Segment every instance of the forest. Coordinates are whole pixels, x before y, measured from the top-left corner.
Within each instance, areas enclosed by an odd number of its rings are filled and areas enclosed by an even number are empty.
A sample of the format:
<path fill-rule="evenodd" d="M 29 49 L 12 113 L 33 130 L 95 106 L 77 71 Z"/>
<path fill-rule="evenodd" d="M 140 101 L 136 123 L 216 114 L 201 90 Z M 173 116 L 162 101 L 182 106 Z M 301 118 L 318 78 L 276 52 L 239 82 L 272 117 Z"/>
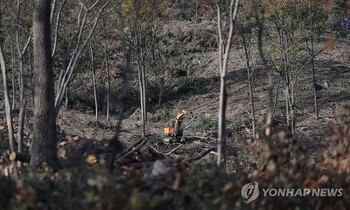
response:
<path fill-rule="evenodd" d="M 0 209 L 65 209 L 129 209 L 133 210 L 152 209 L 350 209 L 350 0 L 100 0 L 0 0 L 0 64 L 2 76 L 0 82 Z"/>

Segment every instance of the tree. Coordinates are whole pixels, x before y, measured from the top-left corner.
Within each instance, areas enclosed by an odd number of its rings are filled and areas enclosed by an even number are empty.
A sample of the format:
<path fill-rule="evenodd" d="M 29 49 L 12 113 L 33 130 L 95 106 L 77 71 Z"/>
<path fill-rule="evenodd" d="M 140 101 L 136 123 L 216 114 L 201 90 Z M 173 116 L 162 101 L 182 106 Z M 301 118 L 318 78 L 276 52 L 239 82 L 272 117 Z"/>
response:
<path fill-rule="evenodd" d="M 56 88 L 55 109 L 55 113 L 56 117 L 58 116 L 64 96 L 65 96 L 68 86 L 76 74 L 75 70 L 78 62 L 95 29 L 97 25 L 102 13 L 111 1 L 109 0 L 104 0 L 97 11 L 94 11 L 94 8 L 101 4 L 101 0 L 95 0 L 92 4 L 88 1 L 84 3 L 79 0 L 80 8 L 76 23 L 76 30 L 70 34 L 66 35 L 68 37 L 66 49 L 63 56 L 63 62 L 59 76 Z M 90 15 L 95 12 L 95 14 L 92 14 L 92 20 L 89 19 Z M 55 27 L 57 31 L 58 22 Z"/>
<path fill-rule="evenodd" d="M 317 51 L 317 45 L 316 41 L 323 35 L 325 30 L 325 26 L 324 22 L 326 21 L 325 16 L 326 18 L 325 12 L 319 2 L 309 1 L 305 6 L 305 10 L 309 16 L 305 19 L 307 20 L 305 27 L 305 37 L 307 37 L 306 44 L 307 42 L 309 57 L 312 59 L 310 60 L 312 73 L 312 81 L 315 85 L 317 81 L 316 76 L 315 62 L 315 58 L 323 49 Z M 313 87 L 315 116 L 317 120 L 319 117 L 319 110 L 317 93 L 317 89 Z"/>
<path fill-rule="evenodd" d="M 20 43 L 19 37 L 20 15 L 21 1 L 17 0 L 16 19 L 16 31 L 15 29 L 16 44 L 18 56 L 19 68 L 19 75 L 20 91 L 19 89 L 20 95 L 20 99 L 19 103 L 20 105 L 20 109 L 18 123 L 18 151 L 19 153 L 23 152 L 23 130 L 25 111 L 26 104 L 25 91 L 24 69 L 24 61 L 23 57 L 26 52 L 31 40 L 31 34 L 29 34 L 26 42 L 22 49 Z"/>
<path fill-rule="evenodd" d="M 14 152 L 15 150 L 14 136 L 13 127 L 13 123 L 12 125 L 13 120 L 10 100 L 8 87 L 7 80 L 7 74 L 5 58 L 3 53 L 2 46 L 2 42 L 0 39 L 0 62 L 3 80 L 4 91 L 5 101 L 5 108 L 6 116 L 8 131 L 8 135 L 10 148 L 11 152 Z"/>
<path fill-rule="evenodd" d="M 51 0 L 34 0 L 33 23 L 33 44 L 34 66 L 34 83 L 35 87 L 34 100 L 34 138 L 32 144 L 30 165 L 35 169 L 42 167 L 45 163 L 54 169 L 58 167 L 57 162 L 56 134 L 55 130 L 56 126 L 55 118 L 54 95 L 54 81 L 52 65 L 50 27 L 50 14 Z"/>
<path fill-rule="evenodd" d="M 4 13 L 3 25 L 2 29 L 5 33 L 3 34 L 4 38 L 2 45 L 5 49 L 4 54 L 10 54 L 10 61 L 7 65 L 8 73 L 12 73 L 12 112 L 17 116 L 16 105 L 16 98 L 17 86 L 19 91 L 19 108 L 17 133 L 18 147 L 18 152 L 22 152 L 23 148 L 23 132 L 26 100 L 25 93 L 25 70 L 26 66 L 30 66 L 26 62 L 25 58 L 29 58 L 27 50 L 31 40 L 31 21 L 30 17 L 31 11 L 31 6 L 28 2 L 20 1 L 15 1 L 16 3 L 11 2 L 7 1 L 2 1 L 2 6 L 7 9 Z M 15 76 L 18 75 L 18 86 L 16 85 L 16 81 Z M 18 50 L 17 51 L 17 56 L 16 54 L 14 49 Z M 16 125 L 16 121 L 12 123 Z M 18 72 L 15 70 L 18 69 Z M 8 49 L 10 51 L 6 51 Z"/>
<path fill-rule="evenodd" d="M 108 49 L 107 44 L 108 46 L 107 35 L 108 26 L 105 22 L 102 27 L 103 27 L 104 41 L 104 48 L 105 66 L 107 73 L 107 84 L 106 101 L 106 115 L 107 121 L 109 121 L 110 115 L 110 110 L 111 102 L 110 104 L 111 83 L 111 79 L 109 63 Z"/>
<path fill-rule="evenodd" d="M 322 17 L 315 18 L 314 12 L 318 10 L 320 6 L 319 3 L 315 3 L 315 6 L 308 6 L 309 2 L 288 0 L 284 1 L 277 1 L 265 0 L 260 4 L 264 11 L 262 19 L 266 20 L 265 28 L 268 27 L 269 31 L 265 30 L 263 36 L 265 44 L 263 50 L 269 65 L 271 65 L 273 70 L 278 73 L 283 80 L 284 84 L 285 104 L 285 110 L 282 111 L 286 118 L 287 125 L 294 136 L 297 118 L 295 113 L 297 109 L 297 91 L 295 87 L 298 85 L 298 78 L 304 71 L 309 63 L 313 62 L 314 58 L 323 50 L 316 52 L 313 50 L 308 50 L 307 42 L 309 42 L 310 38 L 309 27 L 310 19 L 314 19 L 313 24 L 317 25 L 324 21 Z M 309 56 L 305 56 L 305 54 L 309 54 Z"/>
<path fill-rule="evenodd" d="M 136 0 L 126 0 L 121 3 L 119 10 L 119 17 L 118 28 L 125 43 L 133 50 L 138 66 L 138 72 L 140 96 L 142 131 L 142 137 L 145 137 L 146 133 L 147 110 L 146 105 L 146 64 L 147 56 L 152 47 L 157 40 L 157 36 L 154 35 L 158 33 L 161 26 L 161 20 L 166 13 L 166 9 L 168 6 L 168 0 L 147 0 L 142 2 L 142 4 Z"/>
<path fill-rule="evenodd" d="M 217 16 L 218 34 L 219 40 L 218 44 L 219 52 L 219 59 L 220 81 L 219 106 L 218 121 L 218 150 L 217 167 L 226 167 L 226 138 L 225 134 L 226 112 L 227 98 L 226 83 L 226 79 L 227 65 L 229 57 L 234 26 L 234 22 L 237 16 L 239 0 L 231 0 L 229 10 L 229 32 L 227 37 L 227 41 L 226 46 L 224 42 L 222 23 L 222 11 L 221 6 L 222 0 L 217 0 L 216 4 L 217 8 Z"/>
<path fill-rule="evenodd" d="M 253 17 L 252 13 L 253 9 L 252 8 L 255 3 L 257 2 L 249 1 L 242 4 L 240 13 L 239 18 L 239 22 L 237 25 L 238 34 L 242 40 L 241 41 L 243 46 L 246 64 L 248 84 L 248 89 L 250 100 L 251 107 L 251 111 L 250 116 L 251 114 L 252 130 L 252 135 L 253 139 L 257 138 L 256 131 L 256 125 L 255 108 L 253 92 L 253 75 L 254 69 L 258 63 L 257 59 L 255 59 L 252 51 L 253 49 L 253 32 L 252 27 L 255 23 L 254 15 Z"/>
<path fill-rule="evenodd" d="M 95 112 L 95 122 L 97 126 L 98 124 L 98 102 L 97 91 L 97 87 L 95 63 L 94 51 L 92 41 L 90 38 L 90 45 L 89 43 L 90 51 L 91 61 L 90 67 L 91 65 L 92 79 L 92 83 L 94 96 Z"/>

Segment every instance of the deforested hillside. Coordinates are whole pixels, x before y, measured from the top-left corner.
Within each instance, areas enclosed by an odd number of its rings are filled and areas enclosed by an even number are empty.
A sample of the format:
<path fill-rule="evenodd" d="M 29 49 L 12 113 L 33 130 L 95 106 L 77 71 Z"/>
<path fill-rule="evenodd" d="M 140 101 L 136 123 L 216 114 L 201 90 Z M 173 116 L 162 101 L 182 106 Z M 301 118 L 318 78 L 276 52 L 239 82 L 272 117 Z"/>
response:
<path fill-rule="evenodd" d="M 38 0 L 33 3 L 25 1 L 2 1 L 0 8 L 0 56 L 2 75 L 1 85 L 0 131 L 0 209 L 282 209 L 350 209 L 349 173 L 350 109 L 350 66 L 349 1 L 310 2 L 306 1 L 264 1 L 152 0 L 141 1 L 131 0 L 112 1 L 108 0 L 84 1 L 60 0 L 46 1 Z M 45 91 L 54 89 L 54 96 Z"/>

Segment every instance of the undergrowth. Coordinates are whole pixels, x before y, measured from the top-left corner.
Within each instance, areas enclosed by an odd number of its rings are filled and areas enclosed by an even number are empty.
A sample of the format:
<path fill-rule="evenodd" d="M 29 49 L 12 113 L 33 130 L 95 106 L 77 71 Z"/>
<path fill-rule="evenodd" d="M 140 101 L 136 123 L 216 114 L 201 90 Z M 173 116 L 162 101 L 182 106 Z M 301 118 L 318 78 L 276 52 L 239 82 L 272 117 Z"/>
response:
<path fill-rule="evenodd" d="M 23 168 L 17 181 L 10 177 L 0 176 L 0 209 L 7 209 L 162 209 L 316 209 L 350 209 L 350 188 L 349 181 L 350 165 L 350 119 L 348 114 L 337 118 L 329 125 L 333 132 L 332 138 L 336 145 L 334 148 L 324 148 L 318 157 L 297 158 L 293 155 L 302 155 L 305 149 L 296 142 L 285 130 L 281 129 L 273 134 L 270 139 L 257 140 L 261 143 L 257 149 L 263 163 L 253 170 L 244 172 L 238 165 L 234 167 L 238 172 L 224 172 L 215 167 L 215 159 L 210 156 L 206 156 L 197 162 L 189 163 L 180 158 L 169 172 L 156 176 L 151 175 L 151 168 L 136 169 L 121 167 L 110 173 L 103 164 L 92 167 L 83 166 L 61 170 L 57 172 L 46 169 L 36 172 Z M 264 196 L 262 191 L 256 200 L 250 203 L 244 203 L 241 194 L 241 187 L 250 182 L 257 182 L 260 188 L 315 189 L 324 188 L 343 188 L 343 194 L 339 197 L 316 197 L 310 196 L 298 197 L 272 197 Z M 350 112 L 350 106 L 346 107 Z"/>

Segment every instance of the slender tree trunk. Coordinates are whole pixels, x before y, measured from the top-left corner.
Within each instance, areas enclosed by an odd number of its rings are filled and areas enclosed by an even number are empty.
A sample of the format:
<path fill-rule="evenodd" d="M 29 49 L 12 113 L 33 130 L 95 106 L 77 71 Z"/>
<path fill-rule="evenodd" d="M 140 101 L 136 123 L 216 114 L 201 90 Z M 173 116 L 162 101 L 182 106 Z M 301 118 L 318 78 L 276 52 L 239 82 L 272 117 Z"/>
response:
<path fill-rule="evenodd" d="M 15 74 L 13 70 L 12 73 L 12 110 L 16 109 L 15 108 L 15 101 L 16 95 L 15 80 Z"/>
<path fill-rule="evenodd" d="M 267 119 L 266 119 L 265 132 L 264 133 L 267 140 L 271 140 L 270 139 L 272 132 L 271 133 L 272 125 L 272 121 L 274 113 L 273 93 L 273 71 L 271 67 L 267 74 L 268 80 L 268 97 L 269 101 L 268 108 L 269 108 L 268 111 Z M 260 55 L 263 59 L 264 61 L 264 56 L 261 50 L 262 50 L 262 46 L 259 46 Z M 265 62 L 264 62 L 265 67 L 267 67 L 267 63 Z M 259 43 L 259 45 L 261 44 L 263 43 Z M 277 92 L 276 94 L 278 94 Z M 269 143 L 268 145 L 270 145 Z"/>
<path fill-rule="evenodd" d="M 26 99 L 22 99 L 24 100 L 22 105 L 20 107 L 19 117 L 18 128 L 18 152 L 21 153 L 23 152 L 23 128 L 25 117 L 25 110 L 27 102 L 27 100 Z"/>
<path fill-rule="evenodd" d="M 93 75 L 92 79 L 93 85 L 94 98 L 95 106 L 95 121 L 97 125 L 98 122 L 98 104 L 97 91 L 97 87 L 96 76 L 95 71 L 96 70 L 92 69 Z"/>
<path fill-rule="evenodd" d="M 314 40 L 312 36 L 311 39 L 311 62 L 312 72 L 313 84 L 316 84 L 316 77 L 314 61 Z M 315 87 L 313 90 L 314 99 L 314 103 L 316 118 L 317 120 L 319 117 L 319 110 L 318 106 L 317 91 Z"/>
<path fill-rule="evenodd" d="M 5 105 L 5 109 L 8 131 L 8 135 L 10 148 L 11 152 L 15 152 L 14 132 L 13 131 L 13 119 L 12 115 L 11 106 L 10 100 L 8 86 L 7 81 L 7 74 L 5 58 L 3 54 L 2 45 L 2 41 L 0 44 L 0 61 L 2 73 L 4 89 Z"/>
<path fill-rule="evenodd" d="M 254 100 L 252 84 L 252 67 L 250 62 L 251 60 L 251 53 L 250 49 L 251 47 L 251 43 L 250 36 L 248 39 L 250 40 L 247 40 L 243 31 L 243 26 L 241 26 L 241 34 L 243 41 L 243 45 L 245 54 L 247 71 L 248 87 L 249 94 L 251 106 L 251 111 L 252 131 L 252 136 L 254 140 L 256 137 L 256 124 L 255 111 Z"/>
<path fill-rule="evenodd" d="M 293 137 L 295 134 L 296 123 L 295 108 L 296 108 L 295 105 L 295 98 L 294 85 L 291 81 L 290 94 L 290 107 L 291 121 L 291 125 L 290 126 Z"/>
<path fill-rule="evenodd" d="M 252 131 L 253 139 L 257 138 L 256 135 L 256 123 L 255 112 L 255 108 L 253 92 L 252 83 L 251 72 L 252 71 L 248 70 L 248 86 L 250 98 L 251 108 L 251 113 L 252 127 Z"/>
<path fill-rule="evenodd" d="M 285 89 L 285 110 L 286 122 L 289 127 L 290 123 L 290 114 L 289 110 L 290 112 L 289 105 L 289 91 L 288 84 L 286 84 Z"/>
<path fill-rule="evenodd" d="M 51 0 L 34 0 L 33 29 L 33 38 L 34 70 L 34 82 L 35 86 L 34 105 L 34 137 L 31 150 L 32 154 L 30 164 L 32 168 L 36 169 L 42 167 L 46 164 L 54 169 L 58 169 L 57 160 L 56 133 L 55 131 L 56 127 L 55 117 L 54 96 L 54 84 L 51 53 L 52 53 L 51 47 L 50 26 L 50 12 Z"/>
<path fill-rule="evenodd" d="M 23 151 L 23 130 L 24 118 L 26 102 L 25 95 L 25 89 L 24 72 L 24 68 L 23 57 L 30 43 L 31 38 L 31 34 L 30 34 L 24 47 L 22 50 L 20 46 L 19 35 L 19 24 L 20 10 L 21 4 L 20 0 L 17 0 L 16 22 L 17 23 L 16 30 L 16 42 L 18 55 L 19 63 L 19 82 L 20 90 L 19 88 L 20 98 L 20 102 L 19 100 L 20 108 L 18 126 L 18 152 L 22 153 Z"/>
<path fill-rule="evenodd" d="M 230 6 L 229 17 L 229 31 L 226 46 L 224 45 L 223 38 L 223 34 L 221 16 L 222 15 L 220 6 L 222 1 L 218 0 L 216 1 L 217 13 L 217 20 L 219 40 L 218 42 L 219 52 L 219 57 L 220 79 L 221 77 L 220 84 L 219 104 L 218 121 L 218 140 L 217 151 L 218 149 L 217 166 L 220 168 L 226 168 L 226 138 L 225 134 L 226 124 L 226 113 L 227 95 L 225 83 L 226 78 L 227 66 L 231 46 L 231 42 L 233 33 L 234 21 L 237 15 L 239 0 L 231 0 Z"/>
<path fill-rule="evenodd" d="M 95 120 L 97 126 L 98 120 L 98 106 L 97 89 L 96 74 L 95 70 L 94 57 L 92 45 L 91 39 L 90 41 L 90 47 L 91 63 L 92 78 L 93 88 L 94 97 L 95 111 Z"/>
<path fill-rule="evenodd" d="M 67 85 L 65 93 L 65 106 L 68 111 L 69 105 L 69 85 Z"/>
<path fill-rule="evenodd" d="M 16 95 L 15 97 L 16 92 L 15 83 L 15 74 L 14 67 L 15 69 L 14 60 L 15 60 L 14 55 L 13 49 L 13 45 L 12 42 L 10 46 L 11 52 L 11 65 L 12 69 L 11 73 L 12 79 L 12 110 L 16 109 L 15 108 L 15 101 Z"/>
<path fill-rule="evenodd" d="M 142 90 L 143 92 L 142 85 L 142 72 L 141 74 L 142 70 L 141 63 L 139 60 L 138 65 L 138 70 L 137 72 L 139 80 L 140 99 L 140 103 L 141 117 L 141 125 L 142 129 L 141 133 L 142 137 L 145 137 L 146 134 L 145 129 L 145 121 L 143 111 L 144 113 L 143 107 L 144 109 L 143 104 L 144 100 L 143 99 L 143 95 Z"/>
<path fill-rule="evenodd" d="M 226 137 L 225 133 L 226 127 L 226 115 L 227 97 L 226 84 L 225 80 L 225 76 L 222 75 L 221 78 L 220 83 L 219 104 L 218 126 L 219 127 L 218 134 L 218 151 L 220 151 L 218 154 L 218 160 L 217 165 L 221 167 L 226 167 L 226 146 L 227 148 L 226 141 Z"/>
<path fill-rule="evenodd" d="M 142 86 L 143 102 L 143 108 L 144 112 L 143 112 L 145 123 L 146 125 L 147 119 L 147 109 L 146 102 L 147 104 L 146 91 L 146 79 L 145 62 L 145 53 L 141 47 L 141 65 L 142 73 L 141 71 L 142 81 Z"/>
<path fill-rule="evenodd" d="M 24 94 L 25 89 L 24 88 L 24 69 L 23 62 L 23 58 L 20 54 L 19 60 L 20 72 L 20 108 L 18 126 L 18 152 L 22 153 L 23 151 L 23 128 L 25 109 L 25 103 L 26 105 Z"/>
<path fill-rule="evenodd" d="M 110 78 L 110 73 L 109 62 L 108 55 L 107 42 L 106 37 L 105 42 L 105 62 L 107 73 L 107 88 L 106 105 L 106 115 L 107 121 L 109 121 L 110 115 L 110 91 L 111 87 Z M 105 33 L 106 35 L 106 32 Z"/>
<path fill-rule="evenodd" d="M 16 151 L 15 150 L 14 134 L 13 129 L 13 121 L 10 101 L 9 92 L 7 81 L 7 72 L 5 64 L 5 58 L 3 53 L 2 46 L 1 33 L 0 35 L 0 64 L 3 77 L 4 92 L 5 100 L 5 108 L 8 131 L 8 134 L 9 142 L 11 153 Z M 18 177 L 18 173 L 16 161 L 12 160 L 12 164 L 14 171 L 13 175 L 16 180 Z M 0 12 L 0 29 L 1 27 L 1 10 Z"/>
<path fill-rule="evenodd" d="M 141 114 L 141 120 L 142 126 L 141 124 L 142 130 L 142 137 L 144 138 L 146 135 L 146 123 L 147 119 L 146 100 L 146 94 L 145 70 L 145 63 L 144 59 L 145 55 L 144 54 L 143 47 L 140 40 L 137 37 L 136 39 L 136 44 L 138 52 L 137 51 L 138 67 L 138 72 L 139 84 L 140 94 Z"/>

